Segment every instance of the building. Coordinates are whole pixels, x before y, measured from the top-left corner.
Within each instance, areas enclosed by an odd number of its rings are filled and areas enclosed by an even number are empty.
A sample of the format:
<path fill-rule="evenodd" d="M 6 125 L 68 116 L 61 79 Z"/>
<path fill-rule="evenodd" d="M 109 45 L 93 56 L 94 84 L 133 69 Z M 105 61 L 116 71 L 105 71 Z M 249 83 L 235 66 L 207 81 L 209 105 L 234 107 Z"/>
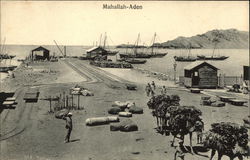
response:
<path fill-rule="evenodd" d="M 86 52 L 87 55 L 85 56 L 88 58 L 94 58 L 98 56 L 107 56 L 107 51 L 103 48 L 99 46 L 98 47 L 94 47 L 90 49 L 89 48 Z"/>
<path fill-rule="evenodd" d="M 31 59 L 35 61 L 38 60 L 49 60 L 50 58 L 50 53 L 49 55 L 50 51 L 49 50 L 41 46 L 37 48 L 36 48 L 31 51 Z"/>
<path fill-rule="evenodd" d="M 199 88 L 217 88 L 218 86 L 218 80 L 217 76 L 218 72 L 218 68 L 206 62 L 201 61 L 197 61 L 190 64 L 184 68 L 184 84 L 186 87 Z"/>
<path fill-rule="evenodd" d="M 249 82 L 250 78 L 250 66 L 243 66 L 243 71 L 244 69 L 243 76 L 243 80 L 248 80 Z"/>

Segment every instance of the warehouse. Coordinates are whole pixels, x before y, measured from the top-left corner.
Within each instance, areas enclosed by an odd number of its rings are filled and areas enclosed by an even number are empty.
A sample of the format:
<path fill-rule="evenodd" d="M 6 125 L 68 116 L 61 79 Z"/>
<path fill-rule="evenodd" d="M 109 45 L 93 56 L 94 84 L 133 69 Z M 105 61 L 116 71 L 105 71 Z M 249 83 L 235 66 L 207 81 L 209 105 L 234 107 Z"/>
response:
<path fill-rule="evenodd" d="M 50 58 L 50 53 L 49 55 L 50 51 L 49 50 L 41 46 L 39 46 L 39 47 L 32 50 L 31 53 L 31 59 L 34 61 L 45 60 L 49 60 Z"/>
<path fill-rule="evenodd" d="M 186 87 L 199 88 L 217 88 L 218 84 L 217 76 L 218 72 L 218 68 L 206 62 L 198 61 L 197 61 L 190 64 L 184 68 L 184 84 Z"/>
<path fill-rule="evenodd" d="M 89 58 L 94 58 L 98 56 L 103 56 L 107 55 L 107 51 L 101 47 L 94 47 L 86 51 L 88 59 Z"/>

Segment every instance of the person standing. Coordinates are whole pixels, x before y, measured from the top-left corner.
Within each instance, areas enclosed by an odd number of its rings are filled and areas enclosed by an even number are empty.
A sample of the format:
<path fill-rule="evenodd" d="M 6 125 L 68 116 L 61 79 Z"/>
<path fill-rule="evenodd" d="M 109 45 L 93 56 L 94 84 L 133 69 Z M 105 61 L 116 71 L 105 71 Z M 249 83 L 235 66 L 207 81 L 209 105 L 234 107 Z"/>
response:
<path fill-rule="evenodd" d="M 150 94 L 150 90 L 148 84 L 145 89 L 147 96 L 151 95 Z"/>
<path fill-rule="evenodd" d="M 163 85 L 161 92 L 162 95 L 166 95 L 167 93 L 166 87 L 164 86 Z"/>
<path fill-rule="evenodd" d="M 67 134 L 65 138 L 65 141 L 64 142 L 66 143 L 70 142 L 70 136 L 73 128 L 72 121 L 72 114 L 70 111 L 64 118 L 64 119 L 66 122 L 66 126 L 65 127 L 67 130 Z"/>
<path fill-rule="evenodd" d="M 201 121 L 197 121 L 195 124 L 195 129 L 197 136 L 197 144 L 201 144 L 203 140 L 203 133 L 202 133 L 204 130 L 204 123 L 200 120 Z"/>
<path fill-rule="evenodd" d="M 155 91 L 156 86 L 154 81 L 153 80 L 151 84 L 153 88 Z"/>

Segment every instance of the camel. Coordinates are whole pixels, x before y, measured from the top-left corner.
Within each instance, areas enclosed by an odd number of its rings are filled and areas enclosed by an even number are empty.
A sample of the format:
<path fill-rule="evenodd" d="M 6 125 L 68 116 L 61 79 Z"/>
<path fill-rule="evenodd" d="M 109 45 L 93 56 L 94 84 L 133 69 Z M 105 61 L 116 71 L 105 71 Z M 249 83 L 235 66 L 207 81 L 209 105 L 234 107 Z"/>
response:
<path fill-rule="evenodd" d="M 239 153 L 235 153 L 231 150 L 229 153 L 222 150 L 214 149 L 212 149 L 210 160 L 212 160 L 217 150 L 218 156 L 218 160 L 221 160 L 222 156 L 225 155 L 229 157 L 230 159 L 231 160 L 232 160 L 237 157 L 238 157 L 239 160 L 243 160 L 243 155 Z"/>
<path fill-rule="evenodd" d="M 192 140 L 193 132 L 196 132 L 199 126 L 196 126 L 197 122 L 201 124 L 203 124 L 203 126 L 201 127 L 204 127 L 204 123 L 201 121 L 203 120 L 199 120 L 197 121 L 193 124 L 188 121 L 182 122 L 180 127 L 179 125 L 177 129 L 176 126 L 172 126 L 171 130 L 172 136 L 173 134 L 173 139 L 171 144 L 172 148 L 174 146 L 175 138 L 177 138 L 178 134 L 179 135 L 181 136 L 179 137 L 184 143 L 184 138 L 188 133 L 190 142 L 191 154 L 193 154 L 194 153 L 192 145 Z M 171 117 L 170 119 L 170 123 L 169 125 L 171 126 Z"/>

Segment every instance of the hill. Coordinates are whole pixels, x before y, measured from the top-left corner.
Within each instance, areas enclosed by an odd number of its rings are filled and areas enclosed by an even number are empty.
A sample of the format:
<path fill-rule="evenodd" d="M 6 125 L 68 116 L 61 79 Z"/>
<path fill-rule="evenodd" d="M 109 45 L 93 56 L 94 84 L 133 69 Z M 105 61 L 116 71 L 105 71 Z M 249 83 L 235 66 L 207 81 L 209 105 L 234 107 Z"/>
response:
<path fill-rule="evenodd" d="M 179 37 L 173 40 L 168 41 L 160 44 L 154 44 L 156 45 L 165 48 L 214 48 L 215 42 L 216 40 L 217 44 L 217 48 L 224 49 L 248 49 L 249 47 L 249 32 L 236 30 L 237 29 L 229 29 L 227 30 L 215 30 L 209 31 L 205 33 L 190 37 Z"/>

